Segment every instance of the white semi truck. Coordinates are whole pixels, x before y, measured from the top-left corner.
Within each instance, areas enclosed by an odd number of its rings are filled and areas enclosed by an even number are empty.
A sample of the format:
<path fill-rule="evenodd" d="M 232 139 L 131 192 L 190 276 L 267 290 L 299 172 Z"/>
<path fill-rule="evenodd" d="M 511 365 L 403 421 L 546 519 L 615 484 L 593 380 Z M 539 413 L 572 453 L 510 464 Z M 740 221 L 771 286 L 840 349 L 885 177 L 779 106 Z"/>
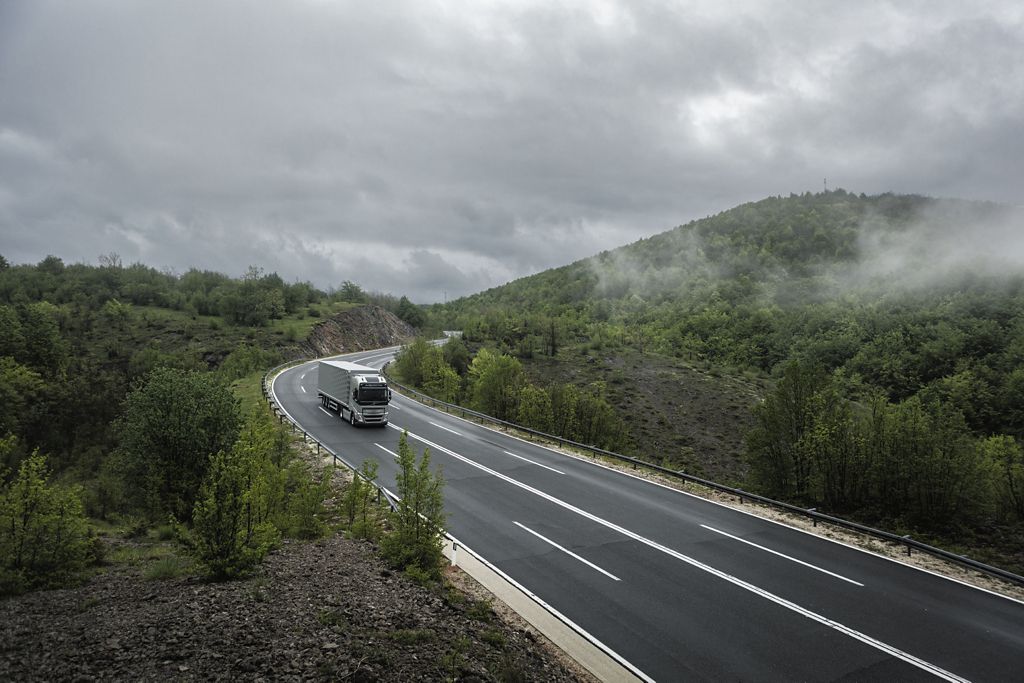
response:
<path fill-rule="evenodd" d="M 329 411 L 338 413 L 342 419 L 347 420 L 353 425 L 386 425 L 389 417 L 388 406 L 391 397 L 391 393 L 384 378 L 379 370 L 345 361 L 331 360 L 323 360 L 318 362 L 318 395 L 324 408 Z"/>

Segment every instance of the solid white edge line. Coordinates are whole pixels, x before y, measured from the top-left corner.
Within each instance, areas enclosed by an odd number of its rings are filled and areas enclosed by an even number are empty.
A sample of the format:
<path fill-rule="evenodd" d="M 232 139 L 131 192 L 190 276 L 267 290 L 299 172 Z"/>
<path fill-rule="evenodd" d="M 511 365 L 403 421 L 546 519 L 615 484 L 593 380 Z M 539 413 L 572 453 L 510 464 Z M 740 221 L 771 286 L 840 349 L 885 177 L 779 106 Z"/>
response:
<path fill-rule="evenodd" d="M 561 471 L 551 467 L 508 451 L 504 450 L 503 452 L 506 454 L 532 464 L 549 470 L 564 476 L 565 473 Z"/>
<path fill-rule="evenodd" d="M 457 436 L 461 436 L 463 435 L 451 429 L 431 421 L 427 421 L 432 425 L 443 430 L 451 433 Z"/>
<path fill-rule="evenodd" d="M 573 552 L 535 531 L 516 521 L 512 523 L 566 554 L 597 571 L 616 581 L 620 581 L 621 579 Z"/>
<path fill-rule="evenodd" d="M 638 668 L 565 615 L 501 569 L 448 533 L 448 538 L 455 544 L 467 551 L 489 569 L 534 601 L 592 644 L 598 648 L 646 683 L 655 683 L 654 679 L 644 673 Z"/>
<path fill-rule="evenodd" d="M 528 441 L 520 437 L 493 429 L 482 424 L 478 424 L 453 414 L 446 414 L 450 417 L 464 422 L 468 425 L 485 429 L 492 433 L 502 435 L 527 445 L 543 449 L 557 455 L 570 458 L 584 464 L 597 467 L 648 484 L 712 505 L 741 514 L 826 542 L 847 548 L 876 558 L 984 593 L 1019 604 L 1024 605 L 1024 600 L 913 564 L 908 564 L 900 559 L 881 554 L 853 544 L 811 532 L 792 525 L 725 504 L 706 497 L 702 496 L 630 473 L 578 455 L 556 450 L 544 445 Z M 294 420 L 278 399 L 274 387 L 277 378 L 295 368 L 288 368 L 272 378 L 270 389 L 278 405 L 290 418 Z M 410 398 L 410 401 L 422 407 L 440 412 Z M 315 359 L 297 367 L 316 362 L 320 359 Z M 354 354 L 342 354 L 334 358 Z"/>
<path fill-rule="evenodd" d="M 913 564 L 909 564 L 898 558 L 891 557 L 839 540 L 811 532 L 807 530 L 745 510 L 656 481 L 642 477 L 572 453 L 557 450 L 543 444 L 532 442 L 509 433 L 499 431 L 483 424 L 475 423 L 452 413 L 447 416 L 462 421 L 471 426 L 479 427 L 495 434 L 510 438 L 529 446 L 541 448 L 554 454 L 575 460 L 582 464 L 596 467 L 712 505 L 741 514 L 830 543 L 840 546 L 910 569 L 914 570 L 994 596 L 1024 605 L 1024 600 Z M 427 409 L 437 410 L 418 402 L 408 399 Z M 972 571 L 965 567 L 963 571 Z"/>
<path fill-rule="evenodd" d="M 701 523 L 700 527 L 753 547 L 775 555 L 812 569 L 829 575 L 860 587 L 864 587 L 864 584 L 848 578 L 812 564 L 742 538 L 709 526 Z"/>
<path fill-rule="evenodd" d="M 878 650 L 952 683 L 967 683 L 967 680 L 940 667 L 810 610 L 741 579 L 727 573 L 595 515 L 533 487 L 487 467 L 440 445 L 405 430 L 409 436 L 455 458 L 583 517 L 670 556 L 803 616 L 866 644 Z"/>

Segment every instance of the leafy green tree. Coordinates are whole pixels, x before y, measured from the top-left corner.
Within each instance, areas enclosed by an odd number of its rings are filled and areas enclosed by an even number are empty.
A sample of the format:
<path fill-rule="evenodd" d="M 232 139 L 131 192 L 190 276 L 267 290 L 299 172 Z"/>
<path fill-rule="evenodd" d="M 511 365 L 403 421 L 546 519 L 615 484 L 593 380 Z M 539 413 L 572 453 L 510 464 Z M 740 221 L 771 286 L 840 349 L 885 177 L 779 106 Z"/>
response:
<path fill-rule="evenodd" d="M 461 379 L 455 370 L 445 362 L 441 350 L 433 346 L 425 360 L 423 389 L 429 394 L 443 401 L 451 403 L 457 401 L 461 388 Z"/>
<path fill-rule="evenodd" d="M 419 461 L 408 443 L 407 433 L 403 432 L 399 440 L 397 488 L 400 499 L 397 509 L 391 517 L 392 528 L 382 539 L 381 548 L 384 557 L 393 567 L 408 570 L 439 580 L 443 557 L 442 548 L 445 519 L 443 499 L 444 480 L 440 471 L 431 473 L 429 449 L 425 450 Z"/>
<path fill-rule="evenodd" d="M 988 437 L 979 444 L 983 456 L 992 469 L 998 505 L 1003 515 L 1024 521 L 1024 448 L 1011 437 L 1004 435 Z"/>
<path fill-rule="evenodd" d="M 548 392 L 550 397 L 553 433 L 568 439 L 574 439 L 576 432 L 576 425 L 577 405 L 580 399 L 579 389 L 573 384 L 558 384 L 549 387 Z"/>
<path fill-rule="evenodd" d="M 810 499 L 812 461 L 800 443 L 814 424 L 815 396 L 826 387 L 828 380 L 820 368 L 811 367 L 795 362 L 786 365 L 774 390 L 754 410 L 755 426 L 747 436 L 747 455 L 752 478 L 766 495 L 806 501 Z"/>
<path fill-rule="evenodd" d="M 531 384 L 525 384 L 521 390 L 519 400 L 518 424 L 546 433 L 550 433 L 552 426 L 552 413 L 551 398 L 546 391 Z"/>
<path fill-rule="evenodd" d="M 426 322 L 426 314 L 423 308 L 412 303 L 406 296 L 402 296 L 399 301 L 397 306 L 396 315 L 413 327 L 418 328 L 422 327 Z"/>
<path fill-rule="evenodd" d="M 211 454 L 229 451 L 239 434 L 241 420 L 237 401 L 226 384 L 214 375 L 183 371 L 171 368 L 157 368 L 127 396 L 122 417 L 117 421 L 116 430 L 120 439 L 120 452 L 127 491 L 134 493 L 135 502 L 155 520 L 171 515 L 182 521 L 190 520 L 200 484 L 205 476 Z"/>
<path fill-rule="evenodd" d="M 45 301 L 19 308 L 24 346 L 24 357 L 18 360 L 34 369 L 55 377 L 62 377 L 69 363 L 69 350 L 67 341 L 61 336 L 57 320 L 59 313 L 57 307 Z"/>
<path fill-rule="evenodd" d="M 345 280 L 338 291 L 338 297 L 343 301 L 354 303 L 365 303 L 367 299 L 367 295 L 359 285 L 349 280 Z"/>
<path fill-rule="evenodd" d="M 605 386 L 603 382 L 595 382 L 588 386 L 585 391 L 579 392 L 575 405 L 573 440 L 607 449 L 614 449 L 622 443 L 625 433 L 625 426 L 605 397 Z"/>
<path fill-rule="evenodd" d="M 449 338 L 441 348 L 442 350 L 445 362 L 454 369 L 461 378 L 467 374 L 470 361 L 469 352 L 462 338 L 453 336 Z"/>
<path fill-rule="evenodd" d="M 8 434 L 22 434 L 22 426 L 38 420 L 39 403 L 45 392 L 46 384 L 42 377 L 35 371 L 18 363 L 12 357 L 0 357 L 0 436 Z"/>
<path fill-rule="evenodd" d="M 395 368 L 400 378 L 414 387 L 422 387 L 425 379 L 424 375 L 427 359 L 431 352 L 431 346 L 425 338 L 417 337 L 402 347 L 396 357 Z"/>
<path fill-rule="evenodd" d="M 14 358 L 24 358 L 25 342 L 21 327 L 21 322 L 17 312 L 14 307 L 4 305 L 0 307 L 0 357 L 7 356 Z"/>
<path fill-rule="evenodd" d="M 207 569 L 213 579 L 223 580 L 246 575 L 279 540 L 279 531 L 270 521 L 265 490 L 266 482 L 261 475 L 259 463 L 244 447 L 215 453 L 210 459 L 208 470 L 198 494 L 192 515 L 193 530 L 184 536 L 189 550 Z"/>
<path fill-rule="evenodd" d="M 813 501 L 824 505 L 828 510 L 838 512 L 854 510 L 866 504 L 869 499 L 869 487 L 870 463 L 864 443 L 865 437 L 860 421 L 855 416 L 849 403 L 845 401 L 834 386 L 828 386 L 814 395 L 808 407 L 813 416 L 809 427 L 795 447 L 802 452 L 799 457 L 810 462 L 813 468 L 811 479 L 811 493 Z"/>
<path fill-rule="evenodd" d="M 518 415 L 518 404 L 520 392 L 526 381 L 520 361 L 506 354 L 499 354 L 484 347 L 479 351 L 469 367 L 470 383 L 474 407 L 480 411 L 502 420 L 513 421 Z"/>
<path fill-rule="evenodd" d="M 243 343 L 230 352 L 222 363 L 219 369 L 222 376 L 229 381 L 239 379 L 258 371 L 265 370 L 277 364 L 280 360 L 280 355 L 275 352 L 266 350 L 252 344 Z"/>
<path fill-rule="evenodd" d="M 45 458 L 37 453 L 22 461 L 15 479 L 0 488 L 0 593 L 9 594 L 32 588 L 57 585 L 67 580 L 83 569 L 90 555 L 90 539 L 78 489 L 50 483 Z"/>
<path fill-rule="evenodd" d="M 375 481 L 378 475 L 378 465 L 375 461 L 365 460 L 359 472 L 353 473 L 353 478 L 343 495 L 342 506 L 346 514 L 349 530 L 349 534 L 352 538 L 376 540 L 379 535 L 379 527 L 374 510 L 373 497 L 376 491 Z"/>

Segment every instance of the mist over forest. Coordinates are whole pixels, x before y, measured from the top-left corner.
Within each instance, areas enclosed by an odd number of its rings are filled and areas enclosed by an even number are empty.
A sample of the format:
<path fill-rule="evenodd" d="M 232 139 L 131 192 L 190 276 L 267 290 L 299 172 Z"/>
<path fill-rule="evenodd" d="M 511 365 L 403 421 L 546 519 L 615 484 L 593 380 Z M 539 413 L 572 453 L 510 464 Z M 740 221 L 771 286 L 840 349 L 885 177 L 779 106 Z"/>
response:
<path fill-rule="evenodd" d="M 905 529 L 937 531 L 956 524 L 974 528 L 995 518 L 1019 525 L 1024 518 L 1024 460 L 1020 445 L 1024 432 L 1024 213 L 1019 207 L 893 194 L 866 196 L 837 190 L 755 201 L 584 260 L 430 309 L 430 319 L 443 329 L 464 329 L 467 342 L 491 347 L 530 364 L 543 357 L 578 367 L 636 353 L 657 367 L 683 366 L 740 376 L 763 377 L 773 388 L 756 409 L 736 482 L 777 497 Z M 639 455 L 657 437 L 635 423 L 625 446 Z M 647 456 L 671 465 L 701 466 L 661 449 Z M 619 375 L 612 393 L 629 402 L 629 386 Z"/>

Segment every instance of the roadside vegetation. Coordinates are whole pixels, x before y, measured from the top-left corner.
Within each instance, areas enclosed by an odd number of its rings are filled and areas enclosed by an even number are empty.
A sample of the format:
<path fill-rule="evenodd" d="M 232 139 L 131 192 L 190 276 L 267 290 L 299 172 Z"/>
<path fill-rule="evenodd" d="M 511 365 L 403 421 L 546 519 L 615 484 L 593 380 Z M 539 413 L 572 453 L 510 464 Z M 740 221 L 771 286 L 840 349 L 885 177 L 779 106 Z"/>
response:
<path fill-rule="evenodd" d="M 99 266 L 67 265 L 53 255 L 34 265 L 12 265 L 0 259 L 0 595 L 73 583 L 103 563 L 142 562 L 152 579 L 193 571 L 221 579 L 247 575 L 282 538 L 313 539 L 341 526 L 324 502 L 334 495 L 329 475 L 309 467 L 286 432 L 273 422 L 259 400 L 259 377 L 266 369 L 300 353 L 298 345 L 320 319 L 371 302 L 421 322 L 423 311 L 403 297 L 367 293 L 350 281 L 327 293 L 307 283 L 287 283 L 252 266 L 241 279 L 196 269 L 180 276 L 136 264 L 126 267 L 112 254 L 101 257 Z M 152 544 L 152 550 L 132 550 L 139 543 Z"/>
<path fill-rule="evenodd" d="M 617 451 L 715 477 L 759 492 L 938 542 L 1020 572 L 1024 570 L 1024 518 L 1019 502 L 1024 476 L 1024 273 L 1001 251 L 1021 220 L 1020 210 L 1000 206 L 887 194 L 869 197 L 838 190 L 750 203 L 633 244 L 468 297 L 428 308 L 428 330 L 462 330 L 465 350 L 458 364 L 447 361 L 461 380 L 457 386 L 433 360 L 397 365 L 400 376 L 431 394 L 534 426 L 551 420 L 568 419 L 573 412 L 555 407 L 555 396 L 568 381 L 580 394 L 590 391 L 608 404 L 610 415 L 628 418 L 628 428 L 617 432 Z M 465 370 L 481 357 L 503 359 L 491 386 Z M 747 434 L 745 441 L 722 438 L 726 432 Z"/>

